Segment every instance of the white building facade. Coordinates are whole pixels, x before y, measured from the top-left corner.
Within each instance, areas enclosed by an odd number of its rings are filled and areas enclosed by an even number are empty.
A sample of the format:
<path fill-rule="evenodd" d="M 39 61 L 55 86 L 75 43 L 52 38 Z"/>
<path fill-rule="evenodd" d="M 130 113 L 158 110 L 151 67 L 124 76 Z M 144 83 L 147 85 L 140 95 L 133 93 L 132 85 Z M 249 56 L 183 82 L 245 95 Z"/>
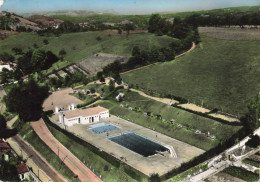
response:
<path fill-rule="evenodd" d="M 97 122 L 109 120 L 109 110 L 105 108 L 99 106 L 97 107 L 89 108 L 81 110 L 73 110 L 62 112 L 59 113 L 59 122 L 68 127 L 77 124 L 86 124 L 97 123 Z"/>

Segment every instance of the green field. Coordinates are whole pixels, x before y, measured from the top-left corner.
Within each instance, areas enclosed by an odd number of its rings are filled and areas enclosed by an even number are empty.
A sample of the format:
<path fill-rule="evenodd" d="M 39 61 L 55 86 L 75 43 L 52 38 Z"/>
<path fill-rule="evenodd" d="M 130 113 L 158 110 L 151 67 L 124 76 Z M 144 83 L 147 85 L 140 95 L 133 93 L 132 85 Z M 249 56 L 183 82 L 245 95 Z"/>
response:
<path fill-rule="evenodd" d="M 23 33 L 13 36 L 11 36 L 3 40 L 0 40 L 0 54 L 4 52 L 12 53 L 11 52 L 12 47 L 22 48 L 24 52 L 28 50 L 28 48 L 33 48 L 33 44 L 37 44 L 40 49 L 46 50 L 50 50 L 58 56 L 61 49 L 64 49 L 67 53 L 64 58 L 63 62 L 59 61 L 59 62 L 53 65 L 52 69 L 57 69 L 67 65 L 71 63 L 77 62 L 95 53 L 101 52 L 106 53 L 116 54 L 123 55 L 131 55 L 132 48 L 135 46 L 139 46 L 140 48 L 145 50 L 149 49 L 153 47 L 164 47 L 168 46 L 172 42 L 172 38 L 165 36 L 157 36 L 149 33 L 139 34 L 131 34 L 127 37 L 128 36 L 111 35 L 111 36 L 99 33 L 100 32 L 81 32 L 79 33 L 73 33 L 63 34 L 59 37 L 53 36 L 40 36 L 35 33 Z M 46 39 L 48 40 L 50 44 L 44 45 L 43 40 Z M 100 40 L 95 39 L 99 36 L 102 39 Z"/>
<path fill-rule="evenodd" d="M 157 64 L 146 68 L 122 75 L 121 76 L 126 83 L 146 92 L 146 93 L 164 97 L 168 94 L 170 94 L 183 97 L 189 100 L 189 102 L 204 106 L 211 109 L 216 108 L 220 109 L 222 111 L 234 114 L 240 116 L 246 112 L 247 105 L 256 95 L 260 89 L 260 41 L 239 41 L 221 40 L 203 37 L 202 36 L 202 41 L 195 50 L 188 54 L 173 61 Z"/>

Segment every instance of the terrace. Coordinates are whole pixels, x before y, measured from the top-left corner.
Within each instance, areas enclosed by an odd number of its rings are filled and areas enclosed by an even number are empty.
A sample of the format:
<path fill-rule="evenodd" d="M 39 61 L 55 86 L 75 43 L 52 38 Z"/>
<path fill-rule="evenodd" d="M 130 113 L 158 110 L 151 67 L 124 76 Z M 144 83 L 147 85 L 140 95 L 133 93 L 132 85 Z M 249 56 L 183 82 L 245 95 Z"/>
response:
<path fill-rule="evenodd" d="M 67 128 L 68 131 L 94 145 L 102 151 L 104 151 L 112 155 L 138 170 L 147 175 L 155 173 L 162 175 L 166 173 L 170 170 L 179 167 L 182 162 L 186 162 L 195 157 L 205 152 L 202 150 L 164 135 L 114 116 L 111 116 L 109 121 L 90 125 L 85 125 L 77 124 Z M 57 124 L 58 120 L 57 116 L 54 115 L 49 119 L 53 122 Z M 170 152 L 169 146 L 173 147 L 177 155 L 173 156 Z"/>

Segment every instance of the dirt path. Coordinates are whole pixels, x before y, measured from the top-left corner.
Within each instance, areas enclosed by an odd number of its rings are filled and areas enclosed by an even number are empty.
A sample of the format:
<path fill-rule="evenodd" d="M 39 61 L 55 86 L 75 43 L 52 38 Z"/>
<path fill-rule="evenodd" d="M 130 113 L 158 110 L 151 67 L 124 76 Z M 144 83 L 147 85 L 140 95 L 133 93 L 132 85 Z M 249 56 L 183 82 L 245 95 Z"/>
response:
<path fill-rule="evenodd" d="M 141 91 L 134 89 L 129 89 L 132 91 L 137 92 L 141 95 L 147 98 L 149 98 L 166 104 L 173 103 L 171 104 L 180 103 L 177 101 L 172 99 L 166 98 L 161 98 L 150 96 Z"/>
<path fill-rule="evenodd" d="M 141 69 L 154 65 L 159 63 L 157 62 L 152 64 L 151 64 L 137 68 L 124 72 L 123 72 L 119 74 L 124 74 L 135 71 Z M 184 55 L 189 52 L 190 52 L 195 49 L 196 45 L 193 41 L 192 44 L 191 48 L 187 51 L 176 56 L 175 55 L 175 59 L 180 57 Z"/>
<path fill-rule="evenodd" d="M 30 123 L 32 127 L 36 132 L 41 139 L 47 144 L 52 151 L 56 153 L 56 154 L 73 173 L 77 175 L 80 180 L 86 182 L 100 182 L 100 179 L 89 169 L 76 157 L 66 148 L 57 140 L 56 140 L 50 132 L 42 119 L 38 120 L 40 121 L 32 122 Z"/>
<path fill-rule="evenodd" d="M 66 182 L 66 179 L 57 172 L 43 157 L 26 142 L 19 136 L 21 135 L 17 135 L 12 137 L 7 140 L 10 145 L 15 152 L 25 160 L 27 165 L 32 168 L 33 171 L 41 181 L 50 181 L 52 180 L 56 182 Z"/>

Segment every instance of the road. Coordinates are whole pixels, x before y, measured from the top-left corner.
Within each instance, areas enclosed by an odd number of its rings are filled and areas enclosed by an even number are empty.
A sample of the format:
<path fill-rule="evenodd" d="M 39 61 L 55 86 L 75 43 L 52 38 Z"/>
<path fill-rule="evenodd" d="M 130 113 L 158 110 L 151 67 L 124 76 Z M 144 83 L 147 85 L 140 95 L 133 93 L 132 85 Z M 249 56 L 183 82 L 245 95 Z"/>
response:
<path fill-rule="evenodd" d="M 40 154 L 31 147 L 22 139 L 20 135 L 16 135 L 12 137 L 12 140 L 17 143 L 22 151 L 26 153 L 29 157 L 38 167 L 39 168 L 43 170 L 53 181 L 60 182 L 66 182 L 66 179 L 57 172 L 45 159 L 40 156 Z M 35 173 L 37 174 L 37 172 L 35 169 L 34 172 Z M 39 174 L 39 171 L 38 172 Z"/>
<path fill-rule="evenodd" d="M 66 148 L 57 140 L 54 137 L 50 132 L 49 130 L 42 119 L 39 119 L 41 120 L 35 122 L 31 122 L 32 127 L 38 135 L 49 147 L 63 162 L 73 173 L 77 175 L 80 180 L 86 182 L 100 182 L 101 180 L 87 167 L 76 157 Z"/>

